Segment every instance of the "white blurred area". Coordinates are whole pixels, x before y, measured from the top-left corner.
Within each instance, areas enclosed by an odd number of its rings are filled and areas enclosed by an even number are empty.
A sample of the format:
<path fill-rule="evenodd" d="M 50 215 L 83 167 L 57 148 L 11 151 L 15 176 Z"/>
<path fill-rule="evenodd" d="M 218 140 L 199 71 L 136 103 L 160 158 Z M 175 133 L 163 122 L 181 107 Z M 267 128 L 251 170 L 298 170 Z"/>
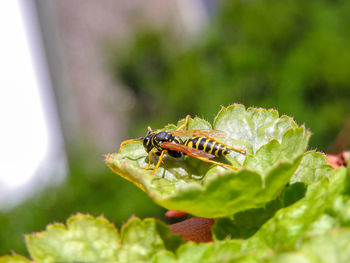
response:
<path fill-rule="evenodd" d="M 150 25 L 172 25 L 180 36 L 193 37 L 205 26 L 216 0 L 171 0 L 167 1 L 157 0 L 146 1 L 140 0 L 89 0 L 59 0 L 55 1 L 37 0 L 0 0 L 0 210 L 11 208 L 25 198 L 49 185 L 57 184 L 63 181 L 68 171 L 63 139 L 52 87 L 54 88 L 67 146 L 69 153 L 73 144 L 83 143 L 95 147 L 95 151 L 89 157 L 103 165 L 103 153 L 114 151 L 126 134 L 129 119 L 127 114 L 132 109 L 133 101 L 131 93 L 124 87 L 115 83 L 105 65 L 103 45 L 110 40 L 125 40 L 141 21 L 146 21 Z"/>
<path fill-rule="evenodd" d="M 0 1 L 0 209 L 13 207 L 30 194 L 48 184 L 60 183 L 64 178 L 67 172 L 66 160 L 63 143 L 48 70 L 39 27 L 36 17 L 35 9 L 31 1 L 23 0 L 12 0 L 8 1 Z"/>

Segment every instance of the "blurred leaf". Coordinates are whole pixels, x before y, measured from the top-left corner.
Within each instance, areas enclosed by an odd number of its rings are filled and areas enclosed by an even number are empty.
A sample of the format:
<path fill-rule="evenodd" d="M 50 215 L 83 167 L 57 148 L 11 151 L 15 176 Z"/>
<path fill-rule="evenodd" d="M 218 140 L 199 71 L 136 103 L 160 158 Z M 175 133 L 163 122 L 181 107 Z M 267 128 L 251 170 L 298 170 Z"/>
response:
<path fill-rule="evenodd" d="M 252 238 L 249 242 L 261 242 L 270 248 L 287 247 L 294 247 L 301 237 L 317 229 L 318 233 L 326 231 L 337 225 L 334 218 L 329 218 L 330 220 L 324 222 L 324 216 L 327 216 L 327 212 L 333 207 L 334 203 L 343 192 L 348 179 L 348 175 L 345 169 L 342 168 L 334 172 L 330 179 L 326 177 L 321 181 L 311 184 L 308 188 L 305 197 L 288 207 L 280 209 L 274 216 L 274 217 L 261 227 L 257 233 Z M 316 223 L 318 222 L 326 223 L 321 227 Z M 339 212 L 336 216 L 340 216 Z"/>
<path fill-rule="evenodd" d="M 159 252 L 167 250 L 173 253 L 183 241 L 179 236 L 170 236 L 168 227 L 159 221 L 154 219 L 149 219 L 141 220 L 137 218 L 131 218 L 121 229 L 120 237 L 115 227 L 102 217 L 94 218 L 90 216 L 82 215 L 76 215 L 67 220 L 67 227 L 61 224 L 55 224 L 48 226 L 46 231 L 26 236 L 28 248 L 33 259 L 37 262 L 138 262 L 145 262 L 151 259 L 153 255 Z"/>
<path fill-rule="evenodd" d="M 254 248 L 248 250 L 244 249 L 244 241 L 241 242 L 233 240 L 217 241 L 213 243 L 196 244 L 192 243 L 188 243 L 180 247 L 175 256 L 167 252 L 163 252 L 156 254 L 151 263 L 184 263 L 188 262 L 195 263 L 203 263 L 220 262 L 224 263 L 233 262 L 247 263 L 262 262 L 271 262 L 275 263 L 280 262 L 287 263 L 291 262 L 320 263 L 324 262 L 345 263 L 350 261 L 350 228 L 338 228 L 320 235 L 311 237 L 301 242 L 299 246 L 295 250 L 288 252 L 276 249 L 276 250 L 263 249 L 258 245 Z"/>
<path fill-rule="evenodd" d="M 87 262 L 101 262 L 105 261 L 116 262 L 120 247 L 118 231 L 115 227 L 102 217 L 96 218 L 84 215 L 77 215 L 68 219 L 67 223 L 67 227 L 62 224 L 57 224 L 49 225 L 45 232 L 37 233 L 26 236 L 27 246 L 32 258 L 37 262 L 70 262 L 74 261 Z"/>
<path fill-rule="evenodd" d="M 280 209 L 296 202 L 305 196 L 306 186 L 332 174 L 333 168 L 328 165 L 325 155 L 317 152 L 306 152 L 302 157 L 299 167 L 291 179 L 291 183 L 281 194 L 277 199 L 271 201 L 261 208 L 252 209 L 240 212 L 231 217 L 221 218 L 217 219 L 215 224 L 213 227 L 213 232 L 216 238 L 221 240 L 228 237 L 231 238 L 243 238 L 245 239 L 251 236 L 269 219 Z"/>
<path fill-rule="evenodd" d="M 300 165 L 291 179 L 291 183 L 300 182 L 304 183 L 308 185 L 321 179 L 326 176 L 330 175 L 333 170 L 332 166 L 327 164 L 327 158 L 325 154 L 319 152 L 311 151 L 304 154 L 303 158 Z"/>
<path fill-rule="evenodd" d="M 305 241 L 302 245 L 300 249 L 295 252 L 283 253 L 278 254 L 269 262 L 274 263 L 282 262 L 285 263 L 303 262 L 308 263 L 328 263 L 332 262 L 337 263 L 343 263 L 350 262 L 350 229 L 346 228 L 339 228 L 329 232 L 323 235 L 315 237 Z"/>
<path fill-rule="evenodd" d="M 196 244 L 192 242 L 187 243 L 179 248 L 175 256 L 169 253 L 158 253 L 153 259 L 152 263 L 185 263 L 189 262 L 194 263 L 200 263 L 220 262 L 224 263 L 229 262 L 258 262 L 256 261 L 259 257 L 258 253 L 255 255 L 249 254 L 239 253 L 239 243 L 235 241 L 227 240 L 225 241 L 217 241 L 213 243 L 206 243 Z"/>
<path fill-rule="evenodd" d="M 266 207 L 251 209 L 236 213 L 234 216 L 230 217 L 219 218 L 215 221 L 215 225 L 212 227 L 212 231 L 215 238 L 219 240 L 228 239 L 238 239 L 240 238 L 245 239 L 251 236 L 269 219 L 281 208 L 283 207 L 281 198 L 277 198 L 276 200 L 271 201 L 264 206 Z"/>
<path fill-rule="evenodd" d="M 8 256 L 4 256 L 0 257 L 0 263 L 28 263 L 32 262 L 28 259 L 22 256 L 15 254 L 16 255 Z"/>
<path fill-rule="evenodd" d="M 186 243 L 179 248 L 175 256 L 168 253 L 157 254 L 153 262 L 270 262 L 348 262 L 349 254 L 350 239 L 349 221 L 337 221 L 337 218 L 344 218 L 344 214 L 350 215 L 350 201 L 349 197 L 340 205 L 339 200 L 344 199 L 343 191 L 349 178 L 345 168 L 341 168 L 332 175 L 310 185 L 305 197 L 288 207 L 280 209 L 275 215 L 260 228 L 256 234 L 246 240 L 238 239 L 218 241 L 203 244 Z"/>
<path fill-rule="evenodd" d="M 346 192 L 347 184 L 350 179 L 347 169 L 343 167 L 333 172 L 333 174 L 309 185 L 305 197 L 286 208 L 282 208 L 251 237 L 247 239 L 236 239 L 197 244 L 191 242 L 185 243 L 177 236 L 169 236 L 169 228 L 158 220 L 152 219 L 141 220 L 137 218 L 132 218 L 122 227 L 120 236 L 115 228 L 108 221 L 101 217 L 95 219 L 90 216 L 78 215 L 69 219 L 66 227 L 60 223 L 49 226 L 46 231 L 27 236 L 27 244 L 33 258 L 36 262 L 75 261 L 143 262 L 173 262 L 224 262 L 295 262 L 301 260 L 308 262 L 347 262 L 349 258 L 350 234 L 349 228 L 350 224 L 350 195 Z M 272 210 L 281 205 L 273 201 L 269 205 Z M 21 257 L 15 257 L 22 262 L 28 262 Z M 8 256 L 0 259 L 5 260 L 12 259 Z"/>
<path fill-rule="evenodd" d="M 307 186 L 305 184 L 301 183 L 294 183 L 290 185 L 282 192 L 282 199 L 283 207 L 286 207 L 294 203 L 304 197 L 307 190 Z"/>
<path fill-rule="evenodd" d="M 118 258 L 120 262 L 144 262 L 152 258 L 153 255 L 159 252 L 167 250 L 174 253 L 179 246 L 184 242 L 179 236 L 171 235 L 169 233 L 169 228 L 163 223 L 158 220 L 150 219 L 141 220 L 137 218 L 133 218 L 128 221 L 128 223 L 121 228 L 121 241 L 122 247 L 118 254 Z"/>

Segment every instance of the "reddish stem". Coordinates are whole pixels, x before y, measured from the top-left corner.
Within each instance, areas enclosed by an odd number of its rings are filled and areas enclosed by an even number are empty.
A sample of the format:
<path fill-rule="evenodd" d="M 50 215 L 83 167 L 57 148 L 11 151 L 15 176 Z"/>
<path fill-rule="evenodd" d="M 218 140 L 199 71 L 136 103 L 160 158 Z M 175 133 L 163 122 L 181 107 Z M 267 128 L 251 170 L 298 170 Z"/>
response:
<path fill-rule="evenodd" d="M 187 215 L 188 215 L 188 213 L 180 211 L 174 210 L 170 210 L 166 212 L 165 215 L 168 218 L 174 218 L 181 217 Z"/>
<path fill-rule="evenodd" d="M 214 219 L 201 218 L 197 217 L 193 217 L 193 218 L 188 219 L 178 223 L 172 224 L 169 226 L 171 230 L 171 233 L 175 234 L 179 234 L 186 241 L 193 241 L 198 243 L 201 242 L 208 242 L 212 241 L 212 237 L 211 228 L 214 223 Z"/>
<path fill-rule="evenodd" d="M 337 169 L 338 168 L 341 166 L 347 166 L 350 155 L 350 152 L 345 152 L 345 151 L 335 155 L 331 154 L 327 154 L 327 163 L 331 165 L 332 166 Z"/>

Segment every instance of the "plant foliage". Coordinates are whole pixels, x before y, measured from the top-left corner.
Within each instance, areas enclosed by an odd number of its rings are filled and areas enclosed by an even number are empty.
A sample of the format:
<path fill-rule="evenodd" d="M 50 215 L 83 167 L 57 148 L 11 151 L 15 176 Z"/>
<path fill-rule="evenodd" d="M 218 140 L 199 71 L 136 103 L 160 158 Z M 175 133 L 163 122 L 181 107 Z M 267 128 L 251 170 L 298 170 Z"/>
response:
<path fill-rule="evenodd" d="M 347 262 L 350 258 L 350 206 L 349 173 L 345 168 L 340 168 L 322 179 L 309 185 L 305 196 L 291 205 L 280 209 L 251 237 L 242 239 L 228 238 L 224 240 L 207 243 L 196 244 L 192 242 L 185 243 L 177 236 L 169 235 L 169 230 L 166 225 L 155 219 L 143 219 L 131 218 L 119 231 L 103 217 L 95 218 L 84 215 L 77 215 L 70 218 L 67 222 L 67 226 L 60 224 L 54 224 L 48 227 L 46 231 L 29 235 L 26 238 L 31 257 L 36 262 L 77 261 L 82 262 L 93 261 L 100 262 L 108 260 L 108 262 L 199 262 L 255 262 L 259 261 L 270 262 Z M 16 255 L 0 257 L 0 262 L 31 262 L 23 257 Z"/>
<path fill-rule="evenodd" d="M 66 225 L 56 223 L 48 226 L 45 231 L 26 235 L 26 242 L 30 255 L 30 260 L 16 254 L 0 257 L 0 263 L 17 262 L 92 262 L 150 262 L 154 263 L 197 262 L 305 262 L 313 263 L 324 262 L 350 262 L 350 179 L 349 168 L 341 167 L 336 170 L 327 165 L 325 156 L 321 153 L 313 151 L 306 151 L 309 134 L 303 126 L 299 127 L 290 117 L 281 116 L 274 110 L 249 108 L 236 104 L 220 110 L 212 125 L 202 119 L 196 118 L 190 120 L 188 129 L 211 128 L 223 130 L 229 135 L 224 141 L 247 150 L 247 154 L 243 156 L 234 152 L 226 159 L 240 168 L 236 171 L 220 167 L 212 167 L 198 160 L 188 157 L 178 160 L 167 158 L 154 176 L 150 171 L 142 169 L 147 165 L 147 155 L 139 142 L 130 143 L 118 153 L 106 156 L 106 161 L 110 168 L 135 184 L 151 196 L 153 200 L 167 208 L 175 206 L 179 210 L 216 219 L 212 228 L 213 242 L 205 243 L 184 242 L 180 236 L 170 234 L 169 227 L 155 218 L 141 219 L 133 217 L 118 230 L 103 217 L 94 218 L 88 215 L 78 214 L 68 219 Z M 175 125 L 168 125 L 165 129 L 174 129 L 183 123 L 182 119 Z"/>
<path fill-rule="evenodd" d="M 237 172 L 230 169 L 209 165 L 192 157 L 185 157 L 179 160 L 170 157 L 164 160 L 164 164 L 157 172 L 156 176 L 152 175 L 152 170 L 144 170 L 148 162 L 148 156 L 144 149 L 142 144 L 138 142 L 130 143 L 118 153 L 106 156 L 106 162 L 111 169 L 125 178 L 133 182 L 143 190 L 157 203 L 168 209 L 184 211 L 197 216 L 213 218 L 218 217 L 229 216 L 243 210 L 260 207 L 275 198 L 289 181 L 299 166 L 306 148 L 309 135 L 303 126 L 299 128 L 290 117 L 284 116 L 279 117 L 277 111 L 253 108 L 245 109 L 244 105 L 235 104 L 226 108 L 222 108 L 216 117 L 213 126 L 202 119 L 194 118 L 189 121 L 188 129 L 212 128 L 223 131 L 228 135 L 223 142 L 246 150 L 246 155 L 234 152 L 225 158 L 239 168 Z M 177 126 L 169 124 L 165 129 L 174 129 L 184 122 L 180 121 Z"/>

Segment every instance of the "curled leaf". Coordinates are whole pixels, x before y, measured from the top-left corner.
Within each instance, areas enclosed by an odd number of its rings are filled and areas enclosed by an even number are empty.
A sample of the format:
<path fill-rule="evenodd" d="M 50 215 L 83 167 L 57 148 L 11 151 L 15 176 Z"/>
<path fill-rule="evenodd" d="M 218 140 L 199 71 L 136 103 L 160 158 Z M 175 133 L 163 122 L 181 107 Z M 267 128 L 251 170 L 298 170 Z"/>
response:
<path fill-rule="evenodd" d="M 228 216 L 247 209 L 260 207 L 275 198 L 289 181 L 297 169 L 301 160 L 301 154 L 305 151 L 309 137 L 308 133 L 303 126 L 298 127 L 292 118 L 285 116 L 279 117 L 278 111 L 253 108 L 246 109 L 243 105 L 235 104 L 226 108 L 222 108 L 216 117 L 212 126 L 206 121 L 198 118 L 190 119 L 187 129 L 213 129 L 222 131 L 227 134 L 227 138 L 217 138 L 222 142 L 237 148 L 246 150 L 246 155 L 234 151 L 224 158 L 215 160 L 219 162 L 230 163 L 239 169 L 237 171 L 219 166 L 215 166 L 188 156 L 177 158 L 166 156 L 156 174 L 152 174 L 152 170 L 144 170 L 148 163 L 148 156 L 141 143 L 137 142 L 128 144 L 117 153 L 106 155 L 105 160 L 111 170 L 128 180 L 132 182 L 144 191 L 157 203 L 170 210 L 177 210 L 186 212 L 197 216 L 210 218 Z M 175 125 L 167 125 L 164 130 L 173 130 L 183 124 L 184 120 Z M 157 163 L 157 158 L 153 157 L 152 164 Z"/>

